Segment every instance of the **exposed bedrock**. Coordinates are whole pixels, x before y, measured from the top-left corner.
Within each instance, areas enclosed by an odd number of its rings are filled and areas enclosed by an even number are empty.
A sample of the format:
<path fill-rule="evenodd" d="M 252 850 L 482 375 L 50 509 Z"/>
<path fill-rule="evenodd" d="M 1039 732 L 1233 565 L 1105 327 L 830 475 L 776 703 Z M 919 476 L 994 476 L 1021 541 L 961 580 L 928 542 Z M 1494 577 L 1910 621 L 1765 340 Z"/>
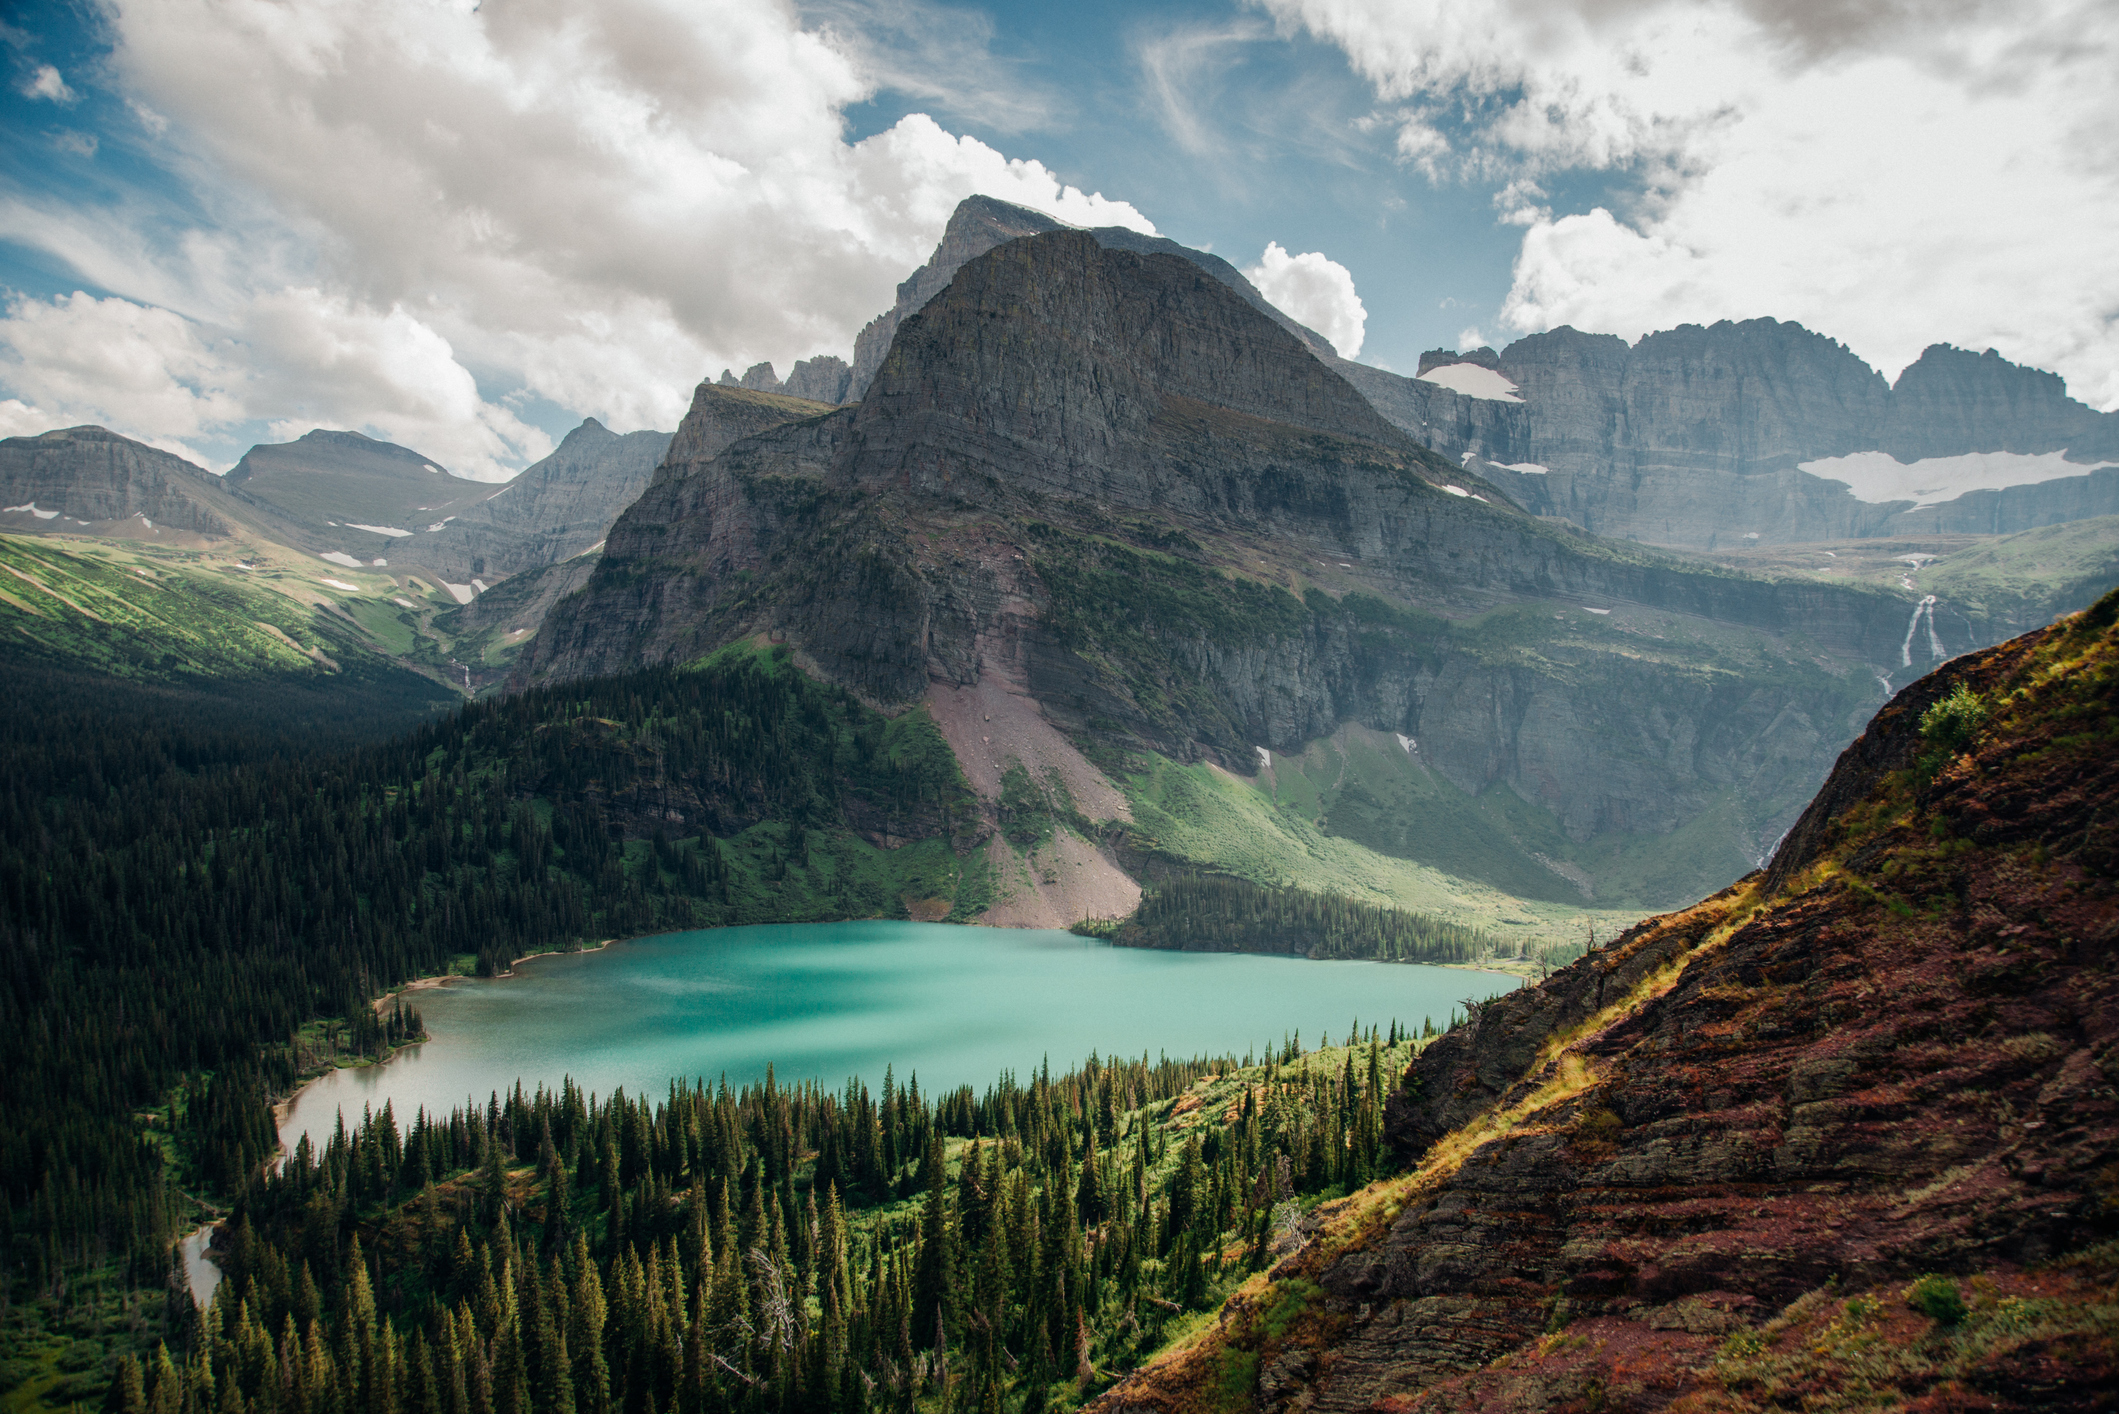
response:
<path fill-rule="evenodd" d="M 1645 550 L 1616 548 L 1519 512 L 1489 483 L 1426 453 L 1288 330 L 1191 260 L 1108 247 L 1090 233 L 1059 231 L 998 246 L 959 269 L 943 295 L 903 322 L 862 403 L 785 422 L 720 446 L 683 427 L 654 483 L 615 526 L 586 589 L 557 604 L 517 669 L 518 684 L 687 659 L 751 634 L 786 640 L 810 669 L 887 706 L 918 701 L 931 685 L 1007 681 L 1073 735 L 1254 769 L 1256 745 L 1285 750 L 1350 720 L 1419 737 L 1427 760 L 1467 791 L 1502 785 L 1553 811 L 1577 840 L 1605 830 L 1668 832 L 1734 789 L 1760 848 L 1785 826 L 1882 693 L 1873 671 L 1900 663 L 1911 605 L 1877 592 L 1747 578 Z M 1937 621 L 1960 649 L 1981 631 L 1942 609 Z"/>

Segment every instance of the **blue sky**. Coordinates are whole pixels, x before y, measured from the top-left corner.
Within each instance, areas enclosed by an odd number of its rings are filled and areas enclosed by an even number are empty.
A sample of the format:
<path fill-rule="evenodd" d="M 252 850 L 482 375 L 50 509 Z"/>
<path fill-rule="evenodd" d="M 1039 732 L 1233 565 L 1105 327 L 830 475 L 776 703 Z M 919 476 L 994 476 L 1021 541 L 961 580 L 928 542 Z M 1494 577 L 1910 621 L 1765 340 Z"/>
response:
<path fill-rule="evenodd" d="M 1163 4 L 941 4 L 918 0 L 489 0 L 116 0 L 7 8 L 0 101 L 0 434 L 93 420 L 224 468 L 252 441 L 345 425 L 407 443 L 471 475 L 506 476 L 588 414 L 619 428 L 675 425 L 691 384 L 725 366 L 840 352 L 932 244 L 956 199 L 981 190 L 1086 223 L 1140 223 L 1254 269 L 1272 297 L 1370 362 L 1410 373 L 1421 350 L 1569 325 L 1632 337 L 1680 322 L 1773 315 L 1840 338 L 1890 376 L 1936 340 L 1987 348 L 2061 372 L 2088 402 L 2119 406 L 2119 98 L 2119 21 L 2109 4 L 1972 1 L 1926 16 L 1863 0 L 1188 0 Z"/>

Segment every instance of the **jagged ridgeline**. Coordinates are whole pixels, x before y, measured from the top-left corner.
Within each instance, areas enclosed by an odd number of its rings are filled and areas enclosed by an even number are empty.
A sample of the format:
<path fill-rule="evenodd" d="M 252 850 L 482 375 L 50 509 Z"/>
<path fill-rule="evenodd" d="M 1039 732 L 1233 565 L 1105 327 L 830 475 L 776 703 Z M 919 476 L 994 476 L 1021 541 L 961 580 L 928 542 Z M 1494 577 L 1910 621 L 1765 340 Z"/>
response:
<path fill-rule="evenodd" d="M 1265 887 L 1237 878 L 1180 875 L 1145 895 L 1138 911 L 1110 936 L 1121 945 L 1186 950 L 1301 954 L 1315 958 L 1354 958 L 1392 961 L 1461 962 L 1497 952 L 1496 940 L 1486 932 L 1408 911 L 1294 889 Z"/>
<path fill-rule="evenodd" d="M 1090 1061 L 1077 1071 L 928 1096 L 885 1075 L 879 1098 L 862 1085 L 674 1086 L 665 1100 L 587 1097 L 571 1085 L 402 1123 L 388 1110 L 248 1184 L 228 1227 L 221 1288 L 201 1316 L 171 1321 L 165 1353 L 116 1360 L 105 1402 L 115 1413 L 574 1414 L 1064 1406 L 1140 1360 L 1301 1238 L 1303 1203 L 1353 1190 L 1380 1172 L 1382 1098 L 1418 1043 L 1354 1022 L 1341 1046 L 1254 1059 Z"/>

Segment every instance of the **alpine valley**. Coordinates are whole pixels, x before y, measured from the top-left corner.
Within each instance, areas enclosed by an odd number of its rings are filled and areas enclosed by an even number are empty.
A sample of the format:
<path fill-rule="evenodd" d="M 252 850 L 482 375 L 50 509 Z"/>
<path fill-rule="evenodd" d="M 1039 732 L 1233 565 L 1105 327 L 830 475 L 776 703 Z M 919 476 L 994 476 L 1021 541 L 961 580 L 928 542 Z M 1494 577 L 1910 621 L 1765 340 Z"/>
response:
<path fill-rule="evenodd" d="M 1829 337 L 1768 319 L 1621 339 L 1559 328 L 1495 349 L 1433 351 L 1410 377 L 1343 359 L 1214 254 L 974 196 L 850 351 L 705 379 L 673 432 L 582 425 L 505 485 L 463 479 L 416 450 L 329 428 L 252 449 L 224 473 L 89 425 L 0 441 L 0 1390 L 10 1414 L 575 1414 L 1512 1409 L 2106 1409 L 2119 1374 L 2119 1010 L 2112 995 L 2119 674 L 2119 417 L 2074 402 L 2054 375 L 1938 345 L 1889 383 Z M 1192 1058 L 1068 1056 L 940 1094 L 907 1077 L 676 1076 L 655 1095 L 519 1084 L 446 1113 L 377 1110 L 284 1154 L 272 1109 L 318 1073 L 439 1046 L 406 989 L 657 932 L 850 920 L 1068 930 L 1111 946 L 1483 968 L 1458 1011 Z"/>

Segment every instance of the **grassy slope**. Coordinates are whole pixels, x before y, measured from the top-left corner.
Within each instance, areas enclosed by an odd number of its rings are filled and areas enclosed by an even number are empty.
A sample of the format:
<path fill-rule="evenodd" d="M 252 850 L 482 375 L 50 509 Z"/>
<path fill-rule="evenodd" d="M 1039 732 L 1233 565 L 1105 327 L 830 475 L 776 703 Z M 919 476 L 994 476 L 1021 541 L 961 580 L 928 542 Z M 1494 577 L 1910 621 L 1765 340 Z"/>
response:
<path fill-rule="evenodd" d="M 200 549 L 181 549 L 121 540 L 0 534 L 0 652 L 52 668 L 110 676 L 143 684 L 207 685 L 290 677 L 327 681 L 333 673 L 366 676 L 410 671 L 452 690 L 431 693 L 439 701 L 466 691 L 457 645 L 445 616 L 457 603 L 441 585 L 384 567 L 352 569 L 324 563 L 283 545 L 246 537 Z M 465 645 L 463 661 L 491 672 L 513 655 L 482 639 Z"/>
<path fill-rule="evenodd" d="M 1107 757 L 1134 811 L 1133 849 L 1174 863 L 1224 872 L 1265 885 L 1287 886 L 1403 908 L 1489 931 L 1528 954 L 1550 946 L 1582 943 L 1591 923 L 1606 937 L 1640 919 L 1640 910 L 1590 908 L 1551 898 L 1528 898 L 1413 860 L 1379 853 L 1354 840 L 1320 831 L 1300 789 L 1287 804 L 1276 803 L 1263 780 L 1247 781 L 1208 764 L 1181 765 L 1158 756 Z"/>

